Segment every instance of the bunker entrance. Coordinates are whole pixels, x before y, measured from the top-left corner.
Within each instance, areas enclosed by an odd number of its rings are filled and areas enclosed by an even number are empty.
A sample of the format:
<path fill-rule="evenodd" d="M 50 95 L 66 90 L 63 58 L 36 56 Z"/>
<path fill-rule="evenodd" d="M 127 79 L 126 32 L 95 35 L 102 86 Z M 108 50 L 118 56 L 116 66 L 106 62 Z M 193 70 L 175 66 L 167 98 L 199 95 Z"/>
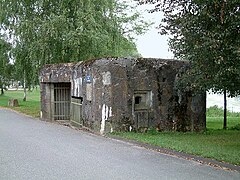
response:
<path fill-rule="evenodd" d="M 70 120 L 70 111 L 71 91 L 71 83 L 57 83 L 55 84 L 54 85 L 54 120 Z"/>

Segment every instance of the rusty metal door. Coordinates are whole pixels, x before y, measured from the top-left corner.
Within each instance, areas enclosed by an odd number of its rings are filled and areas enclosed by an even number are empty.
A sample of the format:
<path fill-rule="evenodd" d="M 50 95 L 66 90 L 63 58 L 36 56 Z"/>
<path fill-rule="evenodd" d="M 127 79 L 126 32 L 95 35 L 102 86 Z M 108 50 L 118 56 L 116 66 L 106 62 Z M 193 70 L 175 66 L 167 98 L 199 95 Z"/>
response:
<path fill-rule="evenodd" d="M 70 120 L 70 110 L 71 90 L 71 84 L 69 83 L 58 83 L 54 84 L 54 120 Z"/>

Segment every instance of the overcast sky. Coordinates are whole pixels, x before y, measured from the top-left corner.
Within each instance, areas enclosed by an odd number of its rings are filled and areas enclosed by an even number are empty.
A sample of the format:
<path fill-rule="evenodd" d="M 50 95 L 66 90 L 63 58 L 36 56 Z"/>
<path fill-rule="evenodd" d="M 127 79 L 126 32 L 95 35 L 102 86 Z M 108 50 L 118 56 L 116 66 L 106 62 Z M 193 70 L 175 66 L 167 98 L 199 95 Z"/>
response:
<path fill-rule="evenodd" d="M 169 46 L 168 48 L 167 40 L 168 38 L 159 34 L 157 29 L 156 28 L 159 24 L 161 20 L 162 16 L 161 13 L 158 12 L 154 13 L 150 13 L 146 12 L 146 9 L 148 9 L 152 7 L 145 5 L 141 5 L 143 6 L 139 7 L 139 11 L 141 11 L 141 13 L 146 21 L 150 21 L 155 23 L 147 32 L 147 33 L 141 36 L 138 36 L 137 39 L 136 43 L 139 53 L 144 57 L 161 58 L 165 58 L 169 59 L 173 58 L 173 56 L 172 52 L 169 51 Z"/>

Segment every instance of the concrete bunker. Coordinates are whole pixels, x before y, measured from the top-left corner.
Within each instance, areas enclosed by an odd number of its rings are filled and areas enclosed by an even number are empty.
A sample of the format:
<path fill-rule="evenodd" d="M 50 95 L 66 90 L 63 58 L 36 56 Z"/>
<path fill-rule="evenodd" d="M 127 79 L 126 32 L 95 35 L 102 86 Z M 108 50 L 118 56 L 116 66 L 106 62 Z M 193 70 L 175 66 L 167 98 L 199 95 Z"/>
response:
<path fill-rule="evenodd" d="M 45 65 L 40 72 L 41 96 L 41 118 L 50 121 L 68 121 L 73 125 L 79 127 L 85 127 L 101 133 L 116 131 L 142 130 L 152 128 L 159 130 L 196 131 L 205 129 L 206 125 L 205 110 L 206 112 L 206 100 L 205 93 L 196 95 L 191 92 L 183 92 L 176 88 L 177 77 L 179 72 L 189 64 L 185 61 L 156 59 L 114 58 L 104 58 L 94 60 L 76 63 Z"/>

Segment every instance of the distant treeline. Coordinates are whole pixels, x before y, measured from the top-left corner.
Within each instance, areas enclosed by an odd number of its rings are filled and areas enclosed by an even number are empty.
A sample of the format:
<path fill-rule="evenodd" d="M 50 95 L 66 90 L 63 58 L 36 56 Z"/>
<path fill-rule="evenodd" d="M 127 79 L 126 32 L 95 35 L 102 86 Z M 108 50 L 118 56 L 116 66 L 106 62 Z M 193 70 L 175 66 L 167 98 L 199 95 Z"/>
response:
<path fill-rule="evenodd" d="M 219 107 L 216 105 L 208 108 L 207 107 L 206 116 L 209 117 L 223 117 L 224 113 L 224 111 L 222 107 Z M 232 112 L 228 110 L 227 112 L 227 116 L 232 117 L 240 117 L 240 112 Z"/>

